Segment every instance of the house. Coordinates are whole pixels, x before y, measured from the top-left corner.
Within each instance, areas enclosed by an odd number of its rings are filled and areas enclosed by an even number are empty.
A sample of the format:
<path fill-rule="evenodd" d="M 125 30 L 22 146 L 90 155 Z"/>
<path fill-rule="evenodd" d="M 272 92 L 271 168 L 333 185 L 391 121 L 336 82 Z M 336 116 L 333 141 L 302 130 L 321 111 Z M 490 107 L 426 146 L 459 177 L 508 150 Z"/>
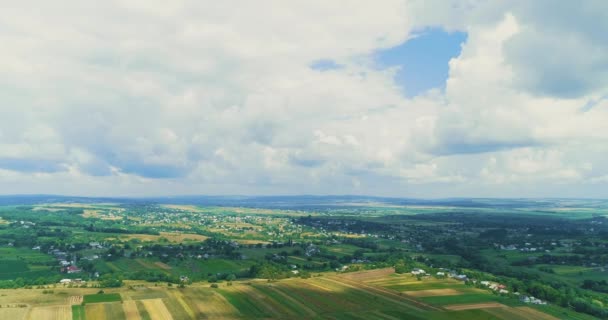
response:
<path fill-rule="evenodd" d="M 92 249 L 99 249 L 103 248 L 99 242 L 90 242 L 89 245 Z"/>
<path fill-rule="evenodd" d="M 349 267 L 345 265 L 339 268 L 334 269 L 338 272 L 343 272 L 347 270 L 348 268 Z"/>
<path fill-rule="evenodd" d="M 81 272 L 82 270 L 75 266 L 72 265 L 66 268 L 66 272 L 70 274 L 77 273 Z"/>
<path fill-rule="evenodd" d="M 58 283 L 63 284 L 68 284 L 72 282 L 72 280 L 70 279 L 63 279 Z"/>
<path fill-rule="evenodd" d="M 445 272 L 437 272 L 436 275 L 439 276 L 445 276 Z"/>
<path fill-rule="evenodd" d="M 454 278 L 458 280 L 465 281 L 469 280 L 468 279 L 468 277 L 466 275 L 462 274 L 458 275 L 457 275 L 452 278 Z"/>
<path fill-rule="evenodd" d="M 426 272 L 422 269 L 418 268 L 414 268 L 411 272 L 411 274 L 416 275 L 426 274 Z"/>

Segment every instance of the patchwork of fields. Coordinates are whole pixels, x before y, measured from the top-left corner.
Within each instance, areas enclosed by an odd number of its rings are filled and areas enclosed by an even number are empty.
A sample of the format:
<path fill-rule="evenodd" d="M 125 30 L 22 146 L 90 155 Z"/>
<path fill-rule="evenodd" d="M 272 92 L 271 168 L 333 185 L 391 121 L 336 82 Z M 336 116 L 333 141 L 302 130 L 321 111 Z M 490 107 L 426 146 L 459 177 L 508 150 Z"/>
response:
<path fill-rule="evenodd" d="M 265 281 L 237 282 L 230 286 L 222 282 L 216 290 L 200 283 L 186 288 L 175 288 L 132 282 L 132 287 L 110 290 L 103 294 L 97 294 L 96 289 L 76 288 L 61 289 L 52 294 L 42 294 L 41 290 L 29 289 L 1 290 L 0 303 L 0 319 L 68 319 L 156 320 L 167 319 L 324 319 L 481 319 L 558 319 L 553 316 L 479 289 L 472 288 L 452 280 L 426 279 L 419 280 L 409 275 L 396 275 L 391 268 L 343 274 L 328 274 L 308 279 L 288 279 L 269 283 Z"/>

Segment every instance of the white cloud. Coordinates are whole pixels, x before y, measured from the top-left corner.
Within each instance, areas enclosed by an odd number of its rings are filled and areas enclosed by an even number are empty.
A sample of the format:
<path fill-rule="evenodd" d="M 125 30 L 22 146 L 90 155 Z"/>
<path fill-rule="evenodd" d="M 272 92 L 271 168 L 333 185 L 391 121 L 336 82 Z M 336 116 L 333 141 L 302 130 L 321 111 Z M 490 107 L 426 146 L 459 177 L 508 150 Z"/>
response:
<path fill-rule="evenodd" d="M 547 194 L 568 196 L 571 189 L 602 182 L 608 171 L 603 159 L 608 132 L 603 128 L 608 120 L 607 101 L 599 99 L 608 92 L 605 45 L 595 39 L 602 22 L 571 24 L 560 19 L 567 11 L 520 2 L 454 1 L 385 1 L 380 4 L 367 1 L 265 1 L 261 2 L 229 1 L 218 3 L 194 1 L 108 1 L 94 5 L 81 1 L 46 2 L 29 0 L 10 5 L 0 11 L 2 52 L 0 56 L 0 180 L 2 193 L 57 193 L 116 195 L 224 193 L 366 193 L 405 196 L 510 195 L 525 196 L 517 185 L 523 182 L 536 186 L 558 182 L 567 186 L 547 189 Z M 412 99 L 404 98 L 393 77 L 395 70 L 377 70 L 370 58 L 373 52 L 403 43 L 416 30 L 432 25 L 468 33 L 461 55 L 449 62 L 450 72 L 445 93 L 435 90 Z M 320 71 L 309 67 L 322 58 L 337 62 L 342 68 Z M 577 21 L 585 21 L 608 10 L 571 10 Z M 566 82 L 546 85 L 545 73 Z M 598 101 L 589 111 L 580 110 L 590 101 Z M 574 90 L 562 93 L 559 84 Z M 602 195 L 595 187 L 589 191 Z"/>

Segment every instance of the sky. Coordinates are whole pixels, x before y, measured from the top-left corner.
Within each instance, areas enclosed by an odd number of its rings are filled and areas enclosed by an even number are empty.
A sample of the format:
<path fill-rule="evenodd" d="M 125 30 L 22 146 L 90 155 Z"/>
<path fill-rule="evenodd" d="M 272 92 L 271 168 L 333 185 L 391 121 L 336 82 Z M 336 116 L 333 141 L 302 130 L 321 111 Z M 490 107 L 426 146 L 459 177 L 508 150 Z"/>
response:
<path fill-rule="evenodd" d="M 94 196 L 353 194 L 422 198 L 465 197 L 608 197 L 608 40 L 608 2 L 600 0 L 570 1 L 433 0 L 333 1 L 188 1 L 128 0 L 91 1 L 75 0 L 42 1 L 24 0 L 4 6 L 0 13 L 0 194 L 56 194 Z"/>

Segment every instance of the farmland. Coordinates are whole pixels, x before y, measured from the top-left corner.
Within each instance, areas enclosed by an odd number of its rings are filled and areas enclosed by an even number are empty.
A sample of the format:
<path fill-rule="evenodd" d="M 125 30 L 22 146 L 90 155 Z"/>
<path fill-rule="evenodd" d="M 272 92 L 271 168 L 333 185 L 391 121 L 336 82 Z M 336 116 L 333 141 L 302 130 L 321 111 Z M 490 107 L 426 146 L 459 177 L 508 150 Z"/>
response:
<path fill-rule="evenodd" d="M 50 300 L 43 302 L 37 298 L 47 296 L 37 289 L 23 289 L 1 290 L 0 305 L 16 304 L 18 300 L 24 300 L 22 308 L 0 308 L 0 317 L 15 319 L 194 319 L 202 318 L 249 319 L 307 319 L 312 318 L 331 319 L 513 319 L 513 314 L 523 319 L 556 319 L 540 310 L 518 305 L 490 304 L 483 296 L 492 296 L 488 293 L 479 293 L 473 298 L 428 303 L 423 299 L 418 299 L 408 293 L 436 286 L 439 282 L 457 291 L 456 297 L 467 297 L 469 289 L 452 280 L 425 279 L 420 281 L 410 275 L 398 275 L 391 269 L 382 269 L 377 272 L 359 272 L 347 274 L 325 273 L 309 279 L 294 278 L 275 281 L 237 281 L 229 285 L 223 282 L 217 289 L 206 285 L 194 285 L 183 288 L 161 287 L 141 282 L 129 282 L 129 288 L 111 289 L 109 293 L 99 294 L 90 288 L 66 288 L 53 294 Z M 84 305 L 70 306 L 65 296 L 84 295 Z M 398 284 L 402 286 L 406 293 L 388 288 Z M 442 297 L 438 291 L 436 297 Z"/>
<path fill-rule="evenodd" d="M 471 319 L 512 318 L 548 318 L 583 319 L 608 317 L 608 241 L 607 202 L 566 201 L 480 200 L 425 203 L 386 199 L 295 198 L 286 199 L 212 199 L 205 203 L 168 203 L 163 200 L 83 201 L 79 199 L 0 206 L 0 288 L 9 289 L 6 294 L 21 292 L 21 298 L 6 302 L 5 314 L 27 317 L 71 314 L 74 319 L 107 318 L 151 319 L 170 316 L 175 319 L 202 318 L 371 318 L 386 319 L 408 317 Z"/>

